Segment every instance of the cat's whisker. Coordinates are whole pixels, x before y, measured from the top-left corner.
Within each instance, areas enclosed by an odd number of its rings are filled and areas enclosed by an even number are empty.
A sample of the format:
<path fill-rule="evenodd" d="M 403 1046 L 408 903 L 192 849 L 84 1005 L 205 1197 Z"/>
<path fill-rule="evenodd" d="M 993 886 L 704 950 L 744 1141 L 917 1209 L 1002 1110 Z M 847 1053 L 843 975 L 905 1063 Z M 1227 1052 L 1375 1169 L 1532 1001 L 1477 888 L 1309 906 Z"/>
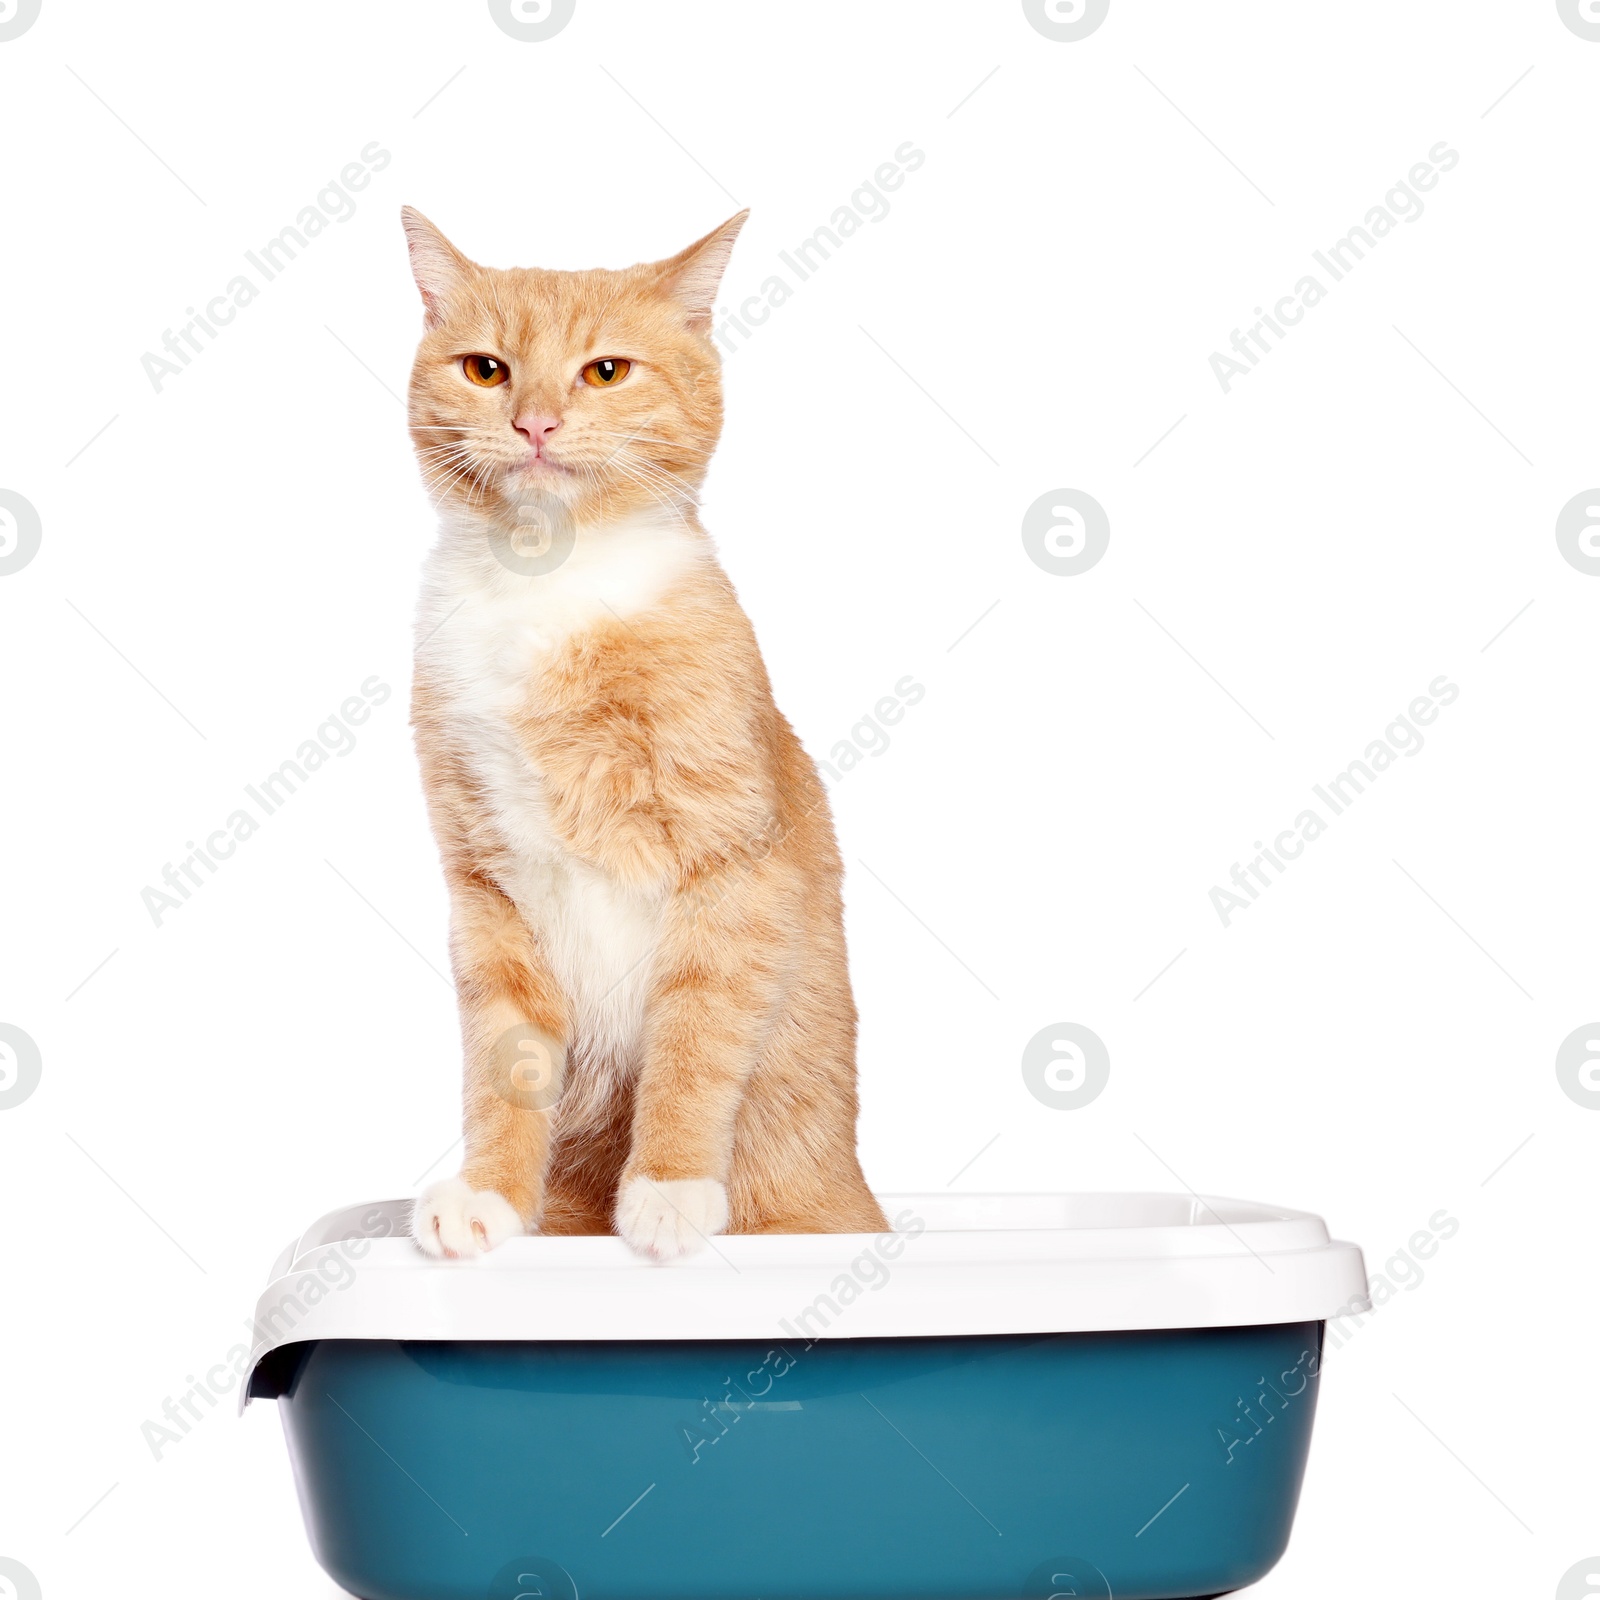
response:
<path fill-rule="evenodd" d="M 424 479 L 432 484 L 445 485 L 460 481 L 466 476 L 471 466 L 470 462 L 455 458 L 449 458 L 439 461 L 421 463 Z"/>
<path fill-rule="evenodd" d="M 695 498 L 692 488 L 682 479 L 641 458 L 635 456 L 630 452 L 627 459 L 622 461 L 622 467 L 640 479 L 654 484 L 669 494 L 682 494 L 692 502 Z"/>
<path fill-rule="evenodd" d="M 619 438 L 630 444 L 635 441 L 666 446 L 676 451 L 699 456 L 709 456 L 712 452 L 700 449 L 686 442 L 640 433 L 625 434 L 601 429 L 587 429 L 598 437 Z"/>
<path fill-rule="evenodd" d="M 475 504 L 486 498 L 485 479 L 488 468 L 466 444 L 458 439 L 418 449 L 418 458 L 427 492 L 437 498 L 454 489 L 464 494 L 469 502 Z"/>
<path fill-rule="evenodd" d="M 648 480 L 634 472 L 624 464 L 621 469 L 623 476 L 635 483 L 665 511 L 686 528 L 689 524 L 684 507 L 675 503 L 666 495 L 661 492 Z"/>
<path fill-rule="evenodd" d="M 620 453 L 608 459 L 605 465 L 605 471 L 614 476 L 619 476 L 629 481 L 643 483 L 647 481 L 626 458 Z M 596 472 L 596 477 L 600 478 L 600 473 Z"/>
<path fill-rule="evenodd" d="M 640 431 L 627 432 L 590 427 L 586 427 L 585 432 L 593 434 L 598 437 L 619 438 L 628 441 L 640 441 L 648 443 L 661 443 L 699 454 L 711 453 L 702 450 L 686 441 L 670 439 L 662 436 L 650 435 Z"/>

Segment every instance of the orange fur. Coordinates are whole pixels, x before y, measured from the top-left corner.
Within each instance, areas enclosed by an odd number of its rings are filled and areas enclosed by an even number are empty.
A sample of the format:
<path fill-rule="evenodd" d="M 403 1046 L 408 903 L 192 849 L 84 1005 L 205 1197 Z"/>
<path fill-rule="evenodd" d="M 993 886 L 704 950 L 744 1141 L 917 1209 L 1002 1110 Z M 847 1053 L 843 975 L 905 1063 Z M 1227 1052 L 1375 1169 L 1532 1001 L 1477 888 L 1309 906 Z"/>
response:
<path fill-rule="evenodd" d="M 441 1253 L 460 1253 L 465 1223 L 479 1249 L 498 1241 L 492 1195 L 505 1199 L 522 1227 L 551 1232 L 639 1231 L 618 1218 L 618 1189 L 678 1211 L 684 1185 L 724 1184 L 728 1231 L 860 1231 L 887 1226 L 856 1160 L 855 1013 L 842 930 L 841 865 L 821 778 L 776 706 L 753 632 L 698 520 L 696 496 L 721 427 L 720 365 L 709 335 L 712 300 L 742 215 L 668 261 L 616 271 L 491 270 L 468 261 L 416 212 L 404 215 L 427 320 L 409 390 L 412 434 L 443 525 L 421 611 L 413 717 L 425 788 L 452 901 L 452 955 L 464 1028 L 466 1157 L 454 1202 L 419 1203 L 418 1240 Z M 553 1106 L 515 1093 L 505 1040 L 534 1037 L 554 1064 Z M 494 557 L 527 532 L 531 522 L 573 548 L 567 559 L 533 573 Z M 490 354 L 510 371 L 498 387 L 476 388 L 461 366 L 470 354 Z M 602 356 L 632 363 L 614 389 L 590 387 L 582 371 Z M 516 423 L 531 416 L 560 422 L 536 457 Z M 674 1254 L 670 1216 L 634 1245 Z M 622 972 L 621 939 L 636 939 L 639 956 Z"/>

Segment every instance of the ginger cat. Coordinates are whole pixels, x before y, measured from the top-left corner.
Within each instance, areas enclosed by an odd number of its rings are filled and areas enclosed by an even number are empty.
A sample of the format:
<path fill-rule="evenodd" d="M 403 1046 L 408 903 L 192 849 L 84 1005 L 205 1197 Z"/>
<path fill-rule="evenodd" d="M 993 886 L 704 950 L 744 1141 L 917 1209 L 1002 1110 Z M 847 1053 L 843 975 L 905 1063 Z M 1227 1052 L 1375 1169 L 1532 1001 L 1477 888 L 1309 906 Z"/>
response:
<path fill-rule="evenodd" d="M 474 1256 L 519 1233 L 617 1233 L 639 1252 L 665 1261 L 694 1251 L 715 1233 L 880 1231 L 888 1227 L 856 1159 L 855 1013 L 842 926 L 841 863 L 820 775 L 776 706 L 752 629 L 697 517 L 697 494 L 722 425 L 720 362 L 710 336 L 714 298 L 744 212 L 669 260 L 616 271 L 495 270 L 470 262 L 414 209 L 402 214 L 426 321 L 409 388 L 410 429 L 441 524 L 418 611 L 413 720 L 428 806 L 450 892 L 452 957 L 464 1035 L 465 1160 L 460 1175 L 429 1186 L 415 1204 L 414 1237 L 433 1256 Z"/>

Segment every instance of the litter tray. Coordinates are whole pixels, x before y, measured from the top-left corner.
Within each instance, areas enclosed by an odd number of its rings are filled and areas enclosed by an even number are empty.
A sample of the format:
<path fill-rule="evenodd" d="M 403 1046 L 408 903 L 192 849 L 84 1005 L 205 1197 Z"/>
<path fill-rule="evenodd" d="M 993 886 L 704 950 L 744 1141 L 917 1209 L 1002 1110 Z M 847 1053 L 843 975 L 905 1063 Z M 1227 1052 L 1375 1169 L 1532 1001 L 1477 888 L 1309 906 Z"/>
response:
<path fill-rule="evenodd" d="M 1325 1318 L 1368 1309 L 1362 1254 L 1308 1214 L 1232 1200 L 1156 1194 L 952 1195 L 884 1196 L 891 1234 L 717 1237 L 698 1255 L 664 1268 L 639 1260 L 615 1237 L 516 1238 L 474 1262 L 430 1262 L 409 1241 L 409 1201 L 376 1202 L 327 1215 L 282 1254 L 260 1303 L 245 1398 L 278 1399 L 311 1546 L 328 1575 L 361 1600 L 1160 1600 L 1221 1595 L 1261 1578 L 1285 1550 L 1313 1429 Z"/>

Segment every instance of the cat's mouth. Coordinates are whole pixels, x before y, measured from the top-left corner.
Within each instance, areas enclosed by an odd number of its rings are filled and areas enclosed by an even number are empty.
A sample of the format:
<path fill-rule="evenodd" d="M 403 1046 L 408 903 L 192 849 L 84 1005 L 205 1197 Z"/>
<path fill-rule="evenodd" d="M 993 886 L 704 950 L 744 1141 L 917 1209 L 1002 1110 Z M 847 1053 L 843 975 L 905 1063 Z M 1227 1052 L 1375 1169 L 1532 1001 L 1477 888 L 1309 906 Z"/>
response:
<path fill-rule="evenodd" d="M 543 453 L 530 453 L 511 469 L 514 474 L 537 480 L 541 478 L 566 478 L 572 475 L 573 468 Z"/>

